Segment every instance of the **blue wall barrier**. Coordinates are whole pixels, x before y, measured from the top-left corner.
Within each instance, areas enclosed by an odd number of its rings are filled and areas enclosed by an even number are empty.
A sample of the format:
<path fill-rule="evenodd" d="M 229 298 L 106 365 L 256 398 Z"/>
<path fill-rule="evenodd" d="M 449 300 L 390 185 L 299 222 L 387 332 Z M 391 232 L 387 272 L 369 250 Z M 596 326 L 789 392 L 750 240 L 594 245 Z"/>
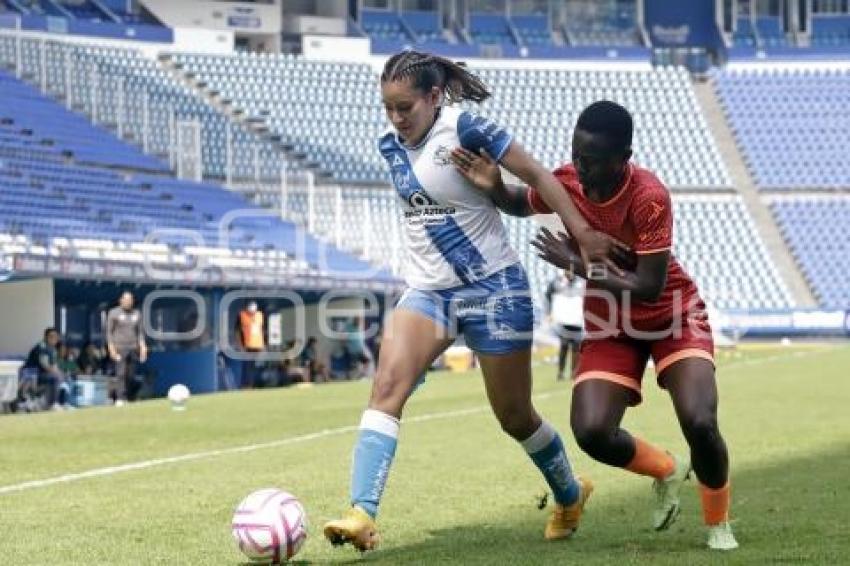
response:
<path fill-rule="evenodd" d="M 193 394 L 217 392 L 216 353 L 214 346 L 208 348 L 191 351 L 173 351 L 151 352 L 147 365 L 157 373 L 153 393 L 157 396 L 165 396 L 172 385 L 180 383 L 186 385 Z"/>
<path fill-rule="evenodd" d="M 733 331 L 742 336 L 751 337 L 782 337 L 786 336 L 809 337 L 835 337 L 850 336 L 850 311 L 840 310 L 782 310 L 780 311 L 729 311 L 723 312 L 715 323 L 725 330 Z"/>

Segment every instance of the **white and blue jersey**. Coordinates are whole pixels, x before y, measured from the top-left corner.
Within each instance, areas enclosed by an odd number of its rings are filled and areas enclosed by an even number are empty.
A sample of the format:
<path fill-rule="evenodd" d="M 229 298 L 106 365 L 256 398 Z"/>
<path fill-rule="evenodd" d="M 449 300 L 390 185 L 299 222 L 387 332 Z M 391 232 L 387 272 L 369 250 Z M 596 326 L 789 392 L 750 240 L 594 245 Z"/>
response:
<path fill-rule="evenodd" d="M 476 188 L 457 172 L 450 159 L 451 150 L 459 146 L 478 154 L 483 147 L 494 160 L 501 160 L 513 140 L 505 130 L 488 120 L 457 108 L 443 107 L 431 129 L 417 146 L 406 146 L 393 130 L 380 137 L 379 149 L 389 166 L 394 186 L 401 199 L 407 248 L 405 278 L 409 288 L 400 299 L 398 307 L 418 311 L 448 329 L 450 335 L 463 334 L 469 347 L 477 352 L 500 354 L 530 347 L 533 327 L 533 308 L 526 274 L 509 242 L 499 211 L 489 197 Z"/>
<path fill-rule="evenodd" d="M 451 149 L 461 146 L 477 154 L 482 147 L 497 161 L 506 153 L 512 138 L 506 131 L 490 121 L 457 108 L 443 107 L 432 128 L 417 146 L 405 146 L 393 130 L 380 137 L 379 149 L 389 166 L 393 183 L 402 201 L 405 234 L 407 242 L 407 261 L 405 267 L 405 280 L 411 288 L 432 290 L 450 288 L 482 279 L 519 261 L 510 245 L 498 210 L 490 198 L 477 189 L 456 171 L 450 159 Z"/>

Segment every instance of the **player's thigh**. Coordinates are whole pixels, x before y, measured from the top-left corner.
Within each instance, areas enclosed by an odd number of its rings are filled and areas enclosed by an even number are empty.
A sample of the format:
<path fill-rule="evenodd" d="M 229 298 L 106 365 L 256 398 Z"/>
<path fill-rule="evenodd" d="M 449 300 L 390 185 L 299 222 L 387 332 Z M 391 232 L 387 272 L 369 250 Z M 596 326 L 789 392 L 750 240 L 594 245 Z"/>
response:
<path fill-rule="evenodd" d="M 614 389 L 623 391 L 623 395 L 628 399 L 628 405 L 638 405 L 641 401 L 641 389 L 643 376 L 649 356 L 649 347 L 642 342 L 623 336 L 586 340 L 582 342 L 579 351 L 578 364 L 575 371 L 574 396 L 589 388 L 581 387 L 584 383 L 604 382 L 615 387 Z"/>
<path fill-rule="evenodd" d="M 683 427 L 693 426 L 704 427 L 711 427 L 715 426 L 718 402 L 718 394 L 716 384 L 714 363 L 702 357 L 687 357 L 679 360 L 665 368 L 659 376 L 659 381 L 664 384 L 670 395 L 678 418 Z"/>
<path fill-rule="evenodd" d="M 707 320 L 699 319 L 694 321 L 684 319 L 669 337 L 653 342 L 651 346 L 651 353 L 655 363 L 658 382 L 661 387 L 668 389 L 681 422 L 685 423 L 684 418 L 691 420 L 706 420 L 716 413 L 717 399 L 713 353 L 713 340 Z"/>
<path fill-rule="evenodd" d="M 526 428 L 539 423 L 531 398 L 532 385 L 531 354 L 530 348 L 525 348 L 503 354 L 493 354 L 479 353 L 478 357 L 484 380 L 487 396 L 495 414 L 504 428 L 512 430 Z"/>
<path fill-rule="evenodd" d="M 383 333 L 377 371 L 374 377 L 370 407 L 398 416 L 404 403 L 421 375 L 426 371 L 437 356 L 451 344 L 452 339 L 447 337 L 445 329 L 441 324 L 419 311 L 406 308 L 396 308 L 391 315 Z"/>
<path fill-rule="evenodd" d="M 627 408 L 634 404 L 634 390 L 612 381 L 596 379 L 590 379 L 575 384 L 572 395 L 570 414 L 570 424 L 574 434 L 579 441 L 591 439 L 598 436 L 604 436 L 618 429 Z"/>

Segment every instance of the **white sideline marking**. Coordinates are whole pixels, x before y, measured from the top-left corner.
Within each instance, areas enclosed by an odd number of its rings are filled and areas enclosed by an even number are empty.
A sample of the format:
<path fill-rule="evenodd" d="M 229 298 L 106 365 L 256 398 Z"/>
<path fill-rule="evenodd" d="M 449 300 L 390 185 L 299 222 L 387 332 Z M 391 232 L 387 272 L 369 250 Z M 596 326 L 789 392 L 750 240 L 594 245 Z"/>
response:
<path fill-rule="evenodd" d="M 0 496 L 13 493 L 91 478 L 106 476 L 165 465 L 199 460 L 296 444 L 357 431 L 359 426 L 351 425 L 265 442 L 198 452 L 169 457 L 159 458 L 100 468 L 48 478 L 23 482 L 0 487 Z M 466 416 L 491 411 L 489 404 L 451 411 L 425 414 L 402 419 L 402 425 Z M 549 392 L 534 396 L 534 400 L 543 400 L 554 396 L 557 392 Z"/>

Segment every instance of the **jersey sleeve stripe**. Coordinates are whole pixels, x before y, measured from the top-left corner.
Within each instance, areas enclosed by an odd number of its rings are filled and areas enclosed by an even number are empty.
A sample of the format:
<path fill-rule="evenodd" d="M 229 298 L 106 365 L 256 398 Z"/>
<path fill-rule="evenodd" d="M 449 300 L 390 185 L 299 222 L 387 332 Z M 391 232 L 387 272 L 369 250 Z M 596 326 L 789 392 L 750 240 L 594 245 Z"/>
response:
<path fill-rule="evenodd" d="M 503 146 L 498 153 L 498 155 L 491 156 L 494 160 L 498 162 L 502 159 L 509 149 L 513 141 L 513 136 L 508 135 Z"/>

